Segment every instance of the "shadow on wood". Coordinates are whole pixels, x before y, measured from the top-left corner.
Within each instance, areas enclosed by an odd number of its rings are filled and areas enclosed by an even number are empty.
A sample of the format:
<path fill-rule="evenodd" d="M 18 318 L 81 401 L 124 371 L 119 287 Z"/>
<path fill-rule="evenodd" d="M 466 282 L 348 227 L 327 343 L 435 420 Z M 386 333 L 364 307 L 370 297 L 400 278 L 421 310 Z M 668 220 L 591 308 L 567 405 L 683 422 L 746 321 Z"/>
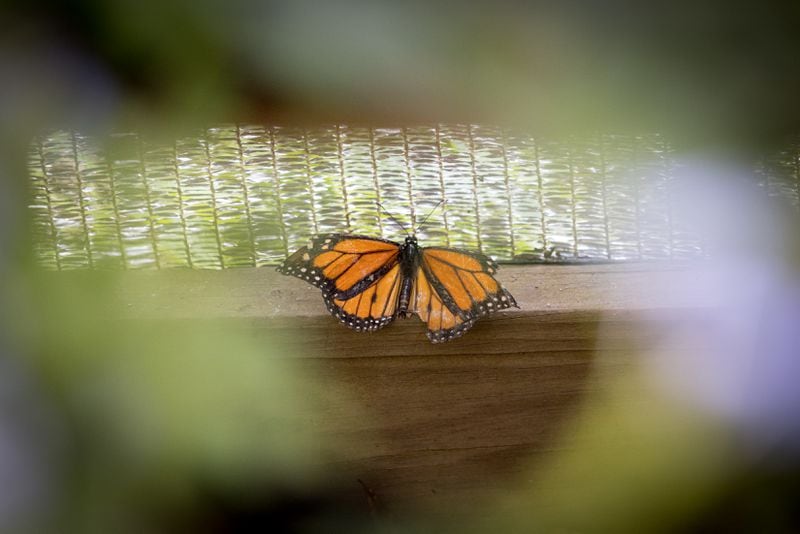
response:
<path fill-rule="evenodd" d="M 266 339 L 279 339 L 289 353 L 297 355 L 302 368 L 333 388 L 345 391 L 364 411 L 355 415 L 343 405 L 330 406 L 322 413 L 324 428 L 331 428 L 332 439 L 354 444 L 354 455 L 335 469 L 341 471 L 346 491 L 361 491 L 356 480 L 363 480 L 389 513 L 407 514 L 411 510 L 436 514 L 461 512 L 491 496 L 493 492 L 511 488 L 530 459 L 562 446 L 558 439 L 561 427 L 573 416 L 585 392 L 592 387 L 590 377 L 598 356 L 594 351 L 600 314 L 582 312 L 490 319 L 478 325 L 468 338 L 438 346 L 428 343 L 418 321 L 404 321 L 376 335 L 358 335 L 325 318 L 299 318 L 279 326 L 258 321 L 256 331 Z M 615 362 L 619 355 L 608 355 Z"/>

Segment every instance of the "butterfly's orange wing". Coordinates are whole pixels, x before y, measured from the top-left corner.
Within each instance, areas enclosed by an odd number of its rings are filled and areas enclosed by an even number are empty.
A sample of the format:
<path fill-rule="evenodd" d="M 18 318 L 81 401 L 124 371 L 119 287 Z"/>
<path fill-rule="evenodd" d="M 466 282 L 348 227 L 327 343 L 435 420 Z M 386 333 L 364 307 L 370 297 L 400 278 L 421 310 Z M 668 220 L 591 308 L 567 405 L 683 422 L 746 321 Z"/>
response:
<path fill-rule="evenodd" d="M 402 279 L 399 261 L 400 245 L 390 241 L 363 236 L 339 234 L 330 234 L 317 237 L 293 254 L 278 268 L 279 272 L 301 278 L 321 289 L 328 311 L 346 325 L 357 330 L 375 330 L 387 325 L 396 317 L 397 297 Z"/>
<path fill-rule="evenodd" d="M 312 239 L 310 243 L 290 256 L 278 270 L 285 274 L 299 277 L 320 288 L 329 312 L 350 328 L 360 331 L 377 330 L 392 322 L 398 314 L 399 297 L 404 280 L 404 266 L 401 262 L 399 244 L 390 241 L 363 236 L 329 234 Z M 416 269 L 407 313 L 416 313 L 428 326 L 428 338 L 434 342 L 443 342 L 460 336 L 472 327 L 477 319 L 494 311 L 516 305 L 513 297 L 493 277 L 498 265 L 488 257 L 468 251 L 438 247 L 419 248 L 419 256 L 406 256 L 403 260 L 407 267 L 414 265 Z"/>
<path fill-rule="evenodd" d="M 413 310 L 428 325 L 428 337 L 434 342 L 446 341 L 461 336 L 474 325 L 476 319 L 498 310 L 517 305 L 512 295 L 493 278 L 498 265 L 491 259 L 483 255 L 457 249 L 434 247 L 422 248 L 420 265 L 417 273 L 411 302 Z"/>
<path fill-rule="evenodd" d="M 339 299 L 334 296 L 323 296 L 329 312 L 340 320 L 343 324 L 358 331 L 372 331 L 377 330 L 387 325 L 395 319 L 397 315 L 398 296 L 402 279 L 400 264 L 395 264 L 389 271 L 379 278 L 376 282 L 360 293 L 348 299 Z"/>
<path fill-rule="evenodd" d="M 475 319 L 464 320 L 457 314 L 452 312 L 443 302 L 425 274 L 424 268 L 420 267 L 417 271 L 411 301 L 411 311 L 419 316 L 421 320 L 427 324 L 428 330 L 427 335 L 430 340 L 435 343 L 446 341 L 459 337 L 474 325 Z"/>

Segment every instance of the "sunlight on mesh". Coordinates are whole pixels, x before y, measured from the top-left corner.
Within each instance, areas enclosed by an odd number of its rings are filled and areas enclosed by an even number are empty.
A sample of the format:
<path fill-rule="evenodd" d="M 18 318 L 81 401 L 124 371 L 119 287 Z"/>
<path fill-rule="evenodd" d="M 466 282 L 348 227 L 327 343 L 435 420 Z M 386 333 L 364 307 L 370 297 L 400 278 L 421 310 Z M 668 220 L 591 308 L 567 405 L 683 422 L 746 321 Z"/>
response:
<path fill-rule="evenodd" d="M 377 201 L 411 229 L 440 201 L 445 201 L 419 233 L 423 243 L 469 248 L 487 253 L 502 261 L 600 261 L 696 258 L 705 255 L 701 234 L 673 222 L 673 151 L 663 137 L 606 135 L 556 142 L 493 127 L 470 125 L 441 125 L 409 128 L 375 128 L 340 126 L 313 129 L 255 126 L 229 126 L 209 129 L 165 146 L 133 133 L 115 134 L 103 140 L 61 130 L 39 138 L 31 148 L 29 167 L 33 191 L 32 209 L 38 261 L 51 269 L 98 268 L 221 268 L 275 264 L 315 233 L 348 232 L 399 239 L 404 232 L 377 209 Z M 766 189 L 798 204 L 800 178 L 790 183 L 777 177 L 797 174 L 798 151 L 796 146 L 757 166 Z"/>

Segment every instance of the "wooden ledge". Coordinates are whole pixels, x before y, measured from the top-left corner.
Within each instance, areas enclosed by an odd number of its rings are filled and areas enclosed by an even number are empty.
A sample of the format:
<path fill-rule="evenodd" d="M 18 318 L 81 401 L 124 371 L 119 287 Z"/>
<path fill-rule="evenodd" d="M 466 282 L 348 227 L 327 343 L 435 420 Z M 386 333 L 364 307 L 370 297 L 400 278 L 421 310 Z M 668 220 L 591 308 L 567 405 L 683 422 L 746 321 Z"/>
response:
<path fill-rule="evenodd" d="M 576 445 L 564 442 L 562 431 L 588 393 L 599 386 L 591 377 L 601 369 L 607 375 L 624 371 L 639 355 L 638 347 L 652 343 L 663 331 L 664 322 L 703 314 L 713 305 L 703 288 L 711 274 L 692 264 L 633 264 L 553 266 L 502 266 L 498 278 L 515 295 L 521 309 L 504 311 L 480 322 L 462 338 L 435 346 L 427 341 L 423 324 L 416 319 L 401 321 L 373 334 L 356 333 L 342 326 L 326 312 L 319 291 L 298 279 L 282 276 L 270 268 L 193 271 L 127 272 L 117 280 L 118 301 L 129 318 L 228 321 L 269 344 L 280 343 L 298 364 L 320 378 L 325 386 L 343 391 L 362 409 L 358 415 L 343 406 L 327 405 L 322 416 L 336 438 L 358 443 L 352 458 L 335 466 L 355 500 L 364 497 L 358 480 L 364 481 L 388 509 L 398 513 L 408 509 L 447 515 L 484 502 L 490 491 L 503 492 L 532 477 L 531 467 L 551 451 Z M 58 273 L 59 280 L 82 274 Z"/>
<path fill-rule="evenodd" d="M 601 313 L 608 323 L 647 319 L 658 316 L 662 321 L 688 310 L 704 309 L 712 305 L 705 293 L 697 290 L 709 274 L 695 264 L 630 263 L 622 264 L 501 266 L 498 278 L 516 298 L 521 308 L 506 310 L 481 320 L 462 338 L 435 346 L 427 341 L 423 324 L 418 319 L 401 320 L 375 333 L 358 333 L 341 326 L 325 309 L 319 290 L 298 279 L 281 275 L 270 267 L 198 271 L 176 270 L 127 272 L 121 279 L 117 294 L 126 316 L 135 318 L 206 319 L 237 319 L 253 325 L 256 329 L 288 343 L 296 349 L 293 353 L 315 357 L 386 357 L 408 355 L 444 355 L 491 354 L 560 351 L 591 351 L 595 346 L 595 334 Z"/>
<path fill-rule="evenodd" d="M 710 305 L 702 292 L 691 291 L 708 275 L 701 265 L 670 263 L 628 263 L 622 264 L 566 265 L 502 265 L 497 277 L 516 298 L 521 309 L 502 312 L 498 315 L 540 314 L 557 311 L 579 311 L 695 308 Z M 219 270 L 187 270 L 131 271 L 125 273 L 118 293 L 128 314 L 133 317 L 194 318 L 279 318 L 329 316 L 322 302 L 319 290 L 298 279 L 279 274 L 272 267 Z"/>

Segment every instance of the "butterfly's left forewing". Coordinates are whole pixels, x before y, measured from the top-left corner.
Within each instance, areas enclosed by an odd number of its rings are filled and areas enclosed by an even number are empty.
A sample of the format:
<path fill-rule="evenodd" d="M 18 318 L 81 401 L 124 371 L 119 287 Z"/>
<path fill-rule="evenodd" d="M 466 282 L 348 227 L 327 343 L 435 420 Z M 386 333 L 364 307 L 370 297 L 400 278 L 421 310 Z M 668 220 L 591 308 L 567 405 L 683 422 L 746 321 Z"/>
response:
<path fill-rule="evenodd" d="M 387 325 L 396 317 L 398 294 L 402 276 L 399 260 L 400 246 L 390 241 L 363 236 L 339 234 L 330 234 L 313 238 L 310 243 L 290 256 L 278 270 L 284 274 L 296 276 L 320 288 L 328 311 L 346 325 L 358 331 L 373 331 Z"/>
<path fill-rule="evenodd" d="M 335 295 L 337 299 L 346 300 L 357 295 L 373 284 L 391 269 L 398 261 L 400 246 L 395 242 L 363 236 L 340 234 L 328 234 L 313 238 L 307 246 L 303 247 L 289 257 L 277 270 L 281 273 L 298 277 L 321 289 L 324 295 Z"/>

